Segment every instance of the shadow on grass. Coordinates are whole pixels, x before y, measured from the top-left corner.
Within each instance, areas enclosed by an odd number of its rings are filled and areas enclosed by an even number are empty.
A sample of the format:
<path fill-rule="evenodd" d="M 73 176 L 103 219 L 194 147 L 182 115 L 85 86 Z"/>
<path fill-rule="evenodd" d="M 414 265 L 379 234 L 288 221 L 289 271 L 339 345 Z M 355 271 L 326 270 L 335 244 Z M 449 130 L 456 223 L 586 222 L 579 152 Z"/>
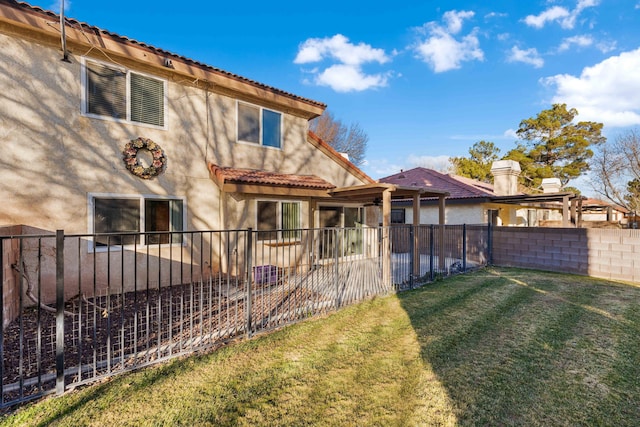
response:
<path fill-rule="evenodd" d="M 640 383 L 640 320 L 638 316 L 640 289 L 582 277 L 512 269 L 487 270 L 450 279 L 397 295 L 418 336 L 423 360 L 447 392 L 457 420 L 462 425 L 636 425 L 640 415 Z"/>

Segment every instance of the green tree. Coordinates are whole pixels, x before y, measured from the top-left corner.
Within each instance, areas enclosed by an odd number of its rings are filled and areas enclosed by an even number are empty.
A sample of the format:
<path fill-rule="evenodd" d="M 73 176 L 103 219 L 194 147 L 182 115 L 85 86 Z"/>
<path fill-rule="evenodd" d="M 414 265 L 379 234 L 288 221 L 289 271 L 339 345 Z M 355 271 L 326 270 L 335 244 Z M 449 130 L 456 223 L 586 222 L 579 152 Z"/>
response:
<path fill-rule="evenodd" d="M 454 168 L 455 174 L 484 182 L 491 183 L 492 181 L 491 167 L 493 162 L 498 160 L 500 149 L 492 142 L 482 140 L 474 144 L 469 150 L 469 157 L 454 157 L 449 160 Z"/>
<path fill-rule="evenodd" d="M 505 158 L 520 161 L 522 171 L 521 182 L 528 187 L 538 188 L 543 178 L 558 177 L 564 187 L 570 180 L 578 177 L 589 170 L 589 160 L 594 154 L 592 147 L 605 143 L 606 139 L 601 133 L 604 124 L 595 122 L 573 122 L 578 113 L 575 108 L 567 109 L 566 104 L 554 104 L 551 108 L 540 112 L 536 117 L 522 120 L 516 133 L 525 142 L 509 152 Z"/>

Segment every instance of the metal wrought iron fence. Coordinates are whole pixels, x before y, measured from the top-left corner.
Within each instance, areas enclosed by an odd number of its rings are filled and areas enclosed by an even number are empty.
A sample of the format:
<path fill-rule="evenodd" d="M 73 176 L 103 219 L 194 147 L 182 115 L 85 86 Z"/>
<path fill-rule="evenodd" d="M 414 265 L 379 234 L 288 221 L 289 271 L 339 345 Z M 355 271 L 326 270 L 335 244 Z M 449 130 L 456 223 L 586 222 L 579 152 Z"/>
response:
<path fill-rule="evenodd" d="M 0 407 L 6 407 L 170 358 L 221 345 L 233 338 L 270 330 L 379 295 L 410 288 L 443 275 L 459 272 L 487 263 L 487 226 L 405 226 L 388 228 L 342 228 L 279 230 L 266 234 L 248 230 L 65 235 L 61 230 L 55 234 L 0 236 L 0 281 L 3 285 L 0 295 L 0 388 Z"/>
<path fill-rule="evenodd" d="M 391 255 L 394 286 L 396 290 L 406 290 L 434 280 L 438 278 L 466 271 L 486 265 L 490 258 L 490 230 L 487 225 L 398 225 L 391 228 Z"/>

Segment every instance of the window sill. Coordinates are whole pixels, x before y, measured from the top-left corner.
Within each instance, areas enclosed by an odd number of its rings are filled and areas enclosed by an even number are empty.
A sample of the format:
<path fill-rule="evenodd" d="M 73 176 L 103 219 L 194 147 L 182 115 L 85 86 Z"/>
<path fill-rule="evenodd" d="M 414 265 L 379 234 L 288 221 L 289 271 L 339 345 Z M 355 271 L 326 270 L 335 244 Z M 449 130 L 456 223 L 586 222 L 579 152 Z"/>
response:
<path fill-rule="evenodd" d="M 273 247 L 283 247 L 299 245 L 302 243 L 300 241 L 280 242 L 279 242 L 260 241 L 264 246 Z"/>

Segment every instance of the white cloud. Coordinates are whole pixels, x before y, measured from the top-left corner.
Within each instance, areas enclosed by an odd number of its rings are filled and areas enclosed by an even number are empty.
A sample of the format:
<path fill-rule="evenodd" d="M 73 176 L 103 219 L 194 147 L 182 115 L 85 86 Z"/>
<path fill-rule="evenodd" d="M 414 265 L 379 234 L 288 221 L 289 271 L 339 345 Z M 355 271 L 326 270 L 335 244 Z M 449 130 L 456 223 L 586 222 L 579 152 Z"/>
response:
<path fill-rule="evenodd" d="M 452 166 L 449 160 L 450 156 L 443 155 L 437 156 L 420 156 L 412 154 L 407 157 L 407 163 L 412 167 L 422 167 L 435 170 L 442 173 L 446 173 L 451 172 Z"/>
<path fill-rule="evenodd" d="M 591 36 L 586 36 L 576 36 L 565 38 L 562 42 L 558 48 L 559 53 L 560 52 L 568 50 L 572 47 L 570 46 L 586 47 L 590 46 L 595 42 Z"/>
<path fill-rule="evenodd" d="M 547 22 L 551 22 L 569 17 L 570 15 L 569 11 L 563 7 L 558 6 L 554 6 L 546 10 L 539 15 L 530 15 L 526 17 L 524 21 L 526 24 L 535 28 L 542 28 Z"/>
<path fill-rule="evenodd" d="M 390 74 L 383 74 L 367 75 L 362 72 L 359 66 L 347 64 L 337 64 L 327 68 L 316 76 L 316 84 L 324 86 L 328 86 L 338 92 L 360 91 L 375 87 L 381 87 L 386 86 Z"/>
<path fill-rule="evenodd" d="M 355 45 L 349 42 L 347 38 L 340 33 L 330 38 L 325 38 L 321 39 L 317 38 L 308 39 L 302 44 L 296 57 L 293 63 L 300 64 L 320 61 L 327 58 L 335 59 L 344 64 L 353 65 L 358 65 L 369 62 L 387 63 L 389 59 L 383 50 L 373 48 L 369 45 L 362 43 Z"/>
<path fill-rule="evenodd" d="M 447 29 L 450 34 L 456 34 L 461 31 L 464 20 L 472 18 L 476 14 L 472 11 L 457 11 L 453 10 L 444 13 L 443 19 L 447 24 Z"/>
<path fill-rule="evenodd" d="M 508 62 L 520 62 L 528 64 L 534 66 L 535 68 L 539 68 L 543 67 L 544 63 L 543 59 L 535 48 L 532 48 L 524 50 L 521 49 L 516 46 L 514 46 L 511 50 L 510 54 L 507 59 Z"/>
<path fill-rule="evenodd" d="M 487 13 L 484 17 L 485 19 L 498 18 L 503 18 L 508 17 L 508 14 L 506 13 L 494 12 L 489 12 L 491 13 Z"/>
<path fill-rule="evenodd" d="M 503 134 L 504 137 L 510 139 L 517 139 L 519 138 L 516 132 L 517 132 L 516 130 L 512 129 L 507 129 Z"/>
<path fill-rule="evenodd" d="M 601 51 L 603 53 L 608 53 L 616 49 L 617 47 L 617 43 L 614 39 L 614 41 L 602 41 L 597 43 L 596 45 L 597 49 Z"/>
<path fill-rule="evenodd" d="M 585 67 L 579 77 L 566 74 L 555 75 L 541 80 L 545 84 L 556 88 L 556 92 L 552 99 L 552 103 L 566 103 L 569 107 L 576 108 L 579 113 L 578 120 L 603 122 L 607 127 L 618 127 L 640 125 L 640 76 L 637 72 L 640 67 L 640 49 L 625 52 L 617 56 L 613 56 L 591 67 Z"/>
<path fill-rule="evenodd" d="M 416 167 L 423 167 L 436 170 L 445 173 L 451 172 L 451 165 L 449 161 L 450 156 L 446 155 L 436 156 L 426 156 L 411 154 L 406 158 L 399 161 L 391 162 L 387 159 L 379 159 L 381 158 L 367 160 L 363 167 L 366 172 L 375 179 L 377 179 L 398 173 L 402 170 L 407 170 Z"/>
<path fill-rule="evenodd" d="M 311 38 L 302 43 L 294 60 L 294 64 L 306 64 L 325 61 L 337 62 L 323 69 L 317 68 L 306 71 L 314 75 L 316 84 L 330 87 L 338 92 L 360 91 L 386 85 L 391 73 L 375 74 L 365 74 L 361 66 L 367 63 L 376 62 L 383 65 L 391 60 L 383 50 L 374 48 L 364 43 L 354 44 L 346 37 L 338 33 L 332 37 L 322 38 Z"/>
<path fill-rule="evenodd" d="M 559 22 L 560 26 L 565 29 L 573 29 L 577 19 L 584 9 L 597 6 L 600 2 L 600 0 L 579 0 L 576 5 L 575 9 L 570 11 L 564 7 L 558 6 L 553 6 L 537 15 L 529 15 L 523 20 L 527 25 L 539 29 L 544 27 L 548 23 L 555 22 Z"/>
<path fill-rule="evenodd" d="M 428 38 L 420 40 L 414 47 L 418 58 L 430 65 L 436 73 L 462 68 L 461 63 L 465 61 L 477 60 L 484 61 L 484 53 L 480 48 L 476 29 L 467 35 L 458 39 L 453 36 L 462 30 L 463 20 L 474 17 L 474 12 L 468 11 L 450 11 L 442 15 L 447 27 L 442 26 L 430 21 L 419 30 L 428 34 Z"/>

